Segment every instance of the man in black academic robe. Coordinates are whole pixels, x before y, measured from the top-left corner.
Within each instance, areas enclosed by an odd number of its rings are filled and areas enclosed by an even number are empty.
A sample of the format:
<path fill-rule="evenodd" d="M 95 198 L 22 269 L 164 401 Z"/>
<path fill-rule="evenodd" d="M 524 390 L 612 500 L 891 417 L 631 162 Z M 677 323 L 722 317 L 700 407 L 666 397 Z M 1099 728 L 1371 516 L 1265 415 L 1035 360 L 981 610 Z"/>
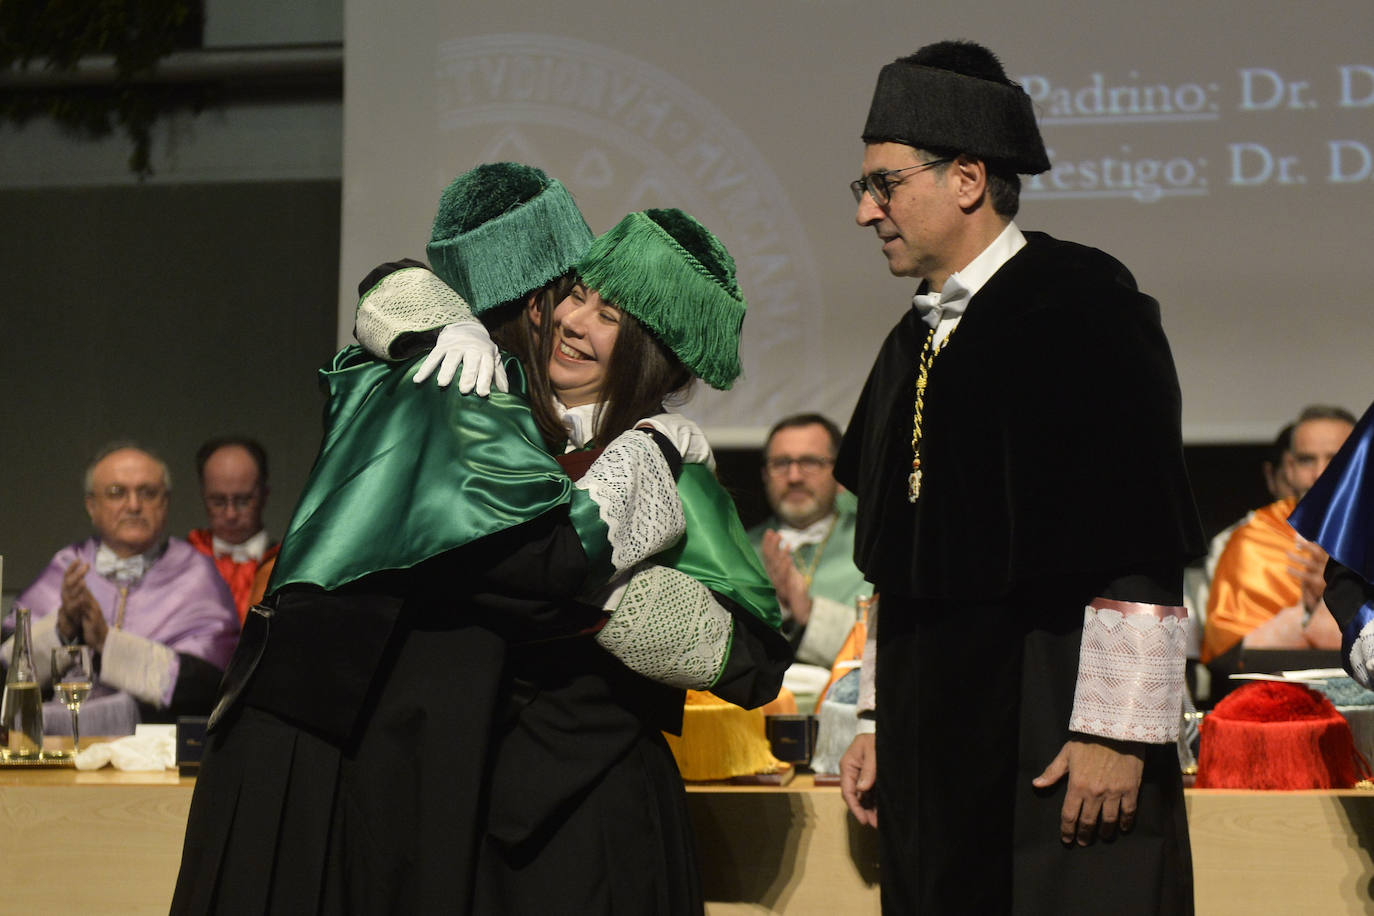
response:
<path fill-rule="evenodd" d="M 859 495 L 856 561 L 879 595 L 875 651 L 864 654 L 875 734 L 861 734 L 842 762 L 843 789 L 856 818 L 880 827 L 884 912 L 1192 912 L 1191 868 L 1176 741 L 1183 682 L 1182 570 L 1204 545 L 1182 459 L 1179 388 L 1156 301 L 1141 293 L 1122 264 L 1098 250 L 1019 230 L 1014 222 L 1020 173 L 1042 172 L 1049 166 L 1028 100 L 986 48 L 944 41 L 883 68 L 865 129 L 864 176 L 853 184 L 860 225 L 874 227 L 893 273 L 922 280 L 914 303 L 883 344 L 843 442 L 835 477 Z"/>

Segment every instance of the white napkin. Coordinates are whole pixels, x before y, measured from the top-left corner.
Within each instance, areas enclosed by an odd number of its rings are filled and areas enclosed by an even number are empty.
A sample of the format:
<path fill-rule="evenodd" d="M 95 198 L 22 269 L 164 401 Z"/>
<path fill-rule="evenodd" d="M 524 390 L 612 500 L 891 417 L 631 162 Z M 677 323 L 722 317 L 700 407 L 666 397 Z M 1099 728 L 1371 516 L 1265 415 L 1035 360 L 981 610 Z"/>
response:
<path fill-rule="evenodd" d="M 158 771 L 176 767 L 175 725 L 147 725 L 141 724 L 136 727 L 135 734 L 112 741 L 93 744 L 80 751 L 75 758 L 76 768 L 82 770 L 94 770 L 109 764 L 122 771 Z"/>

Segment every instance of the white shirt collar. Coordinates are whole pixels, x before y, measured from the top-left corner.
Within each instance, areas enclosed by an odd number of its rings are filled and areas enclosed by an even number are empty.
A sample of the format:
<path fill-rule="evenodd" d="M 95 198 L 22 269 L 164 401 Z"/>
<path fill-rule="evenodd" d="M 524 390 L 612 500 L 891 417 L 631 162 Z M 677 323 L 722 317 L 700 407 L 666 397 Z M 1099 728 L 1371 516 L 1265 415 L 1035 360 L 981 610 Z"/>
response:
<path fill-rule="evenodd" d="M 215 557 L 228 555 L 237 563 L 261 560 L 269 544 L 269 536 L 264 528 L 240 544 L 232 544 L 212 535 L 212 549 Z"/>
<path fill-rule="evenodd" d="M 554 403 L 556 409 L 569 437 L 568 451 L 582 448 L 592 440 L 595 431 L 594 422 L 597 403 L 591 403 L 568 408 L 555 398 Z"/>
<path fill-rule="evenodd" d="M 913 308 L 923 313 L 935 308 L 939 317 L 934 343 L 937 347 L 947 338 L 963 315 L 972 299 L 986 282 L 1027 243 L 1025 237 L 1012 220 L 991 243 L 964 268 L 951 274 L 940 291 L 920 293 L 913 297 Z"/>
<path fill-rule="evenodd" d="M 956 288 L 963 288 L 970 300 L 994 274 L 1022 248 L 1026 245 L 1026 239 L 1013 220 L 1003 230 L 986 248 L 965 267 L 950 276 L 941 292 L 949 291 L 951 282 L 955 283 Z"/>

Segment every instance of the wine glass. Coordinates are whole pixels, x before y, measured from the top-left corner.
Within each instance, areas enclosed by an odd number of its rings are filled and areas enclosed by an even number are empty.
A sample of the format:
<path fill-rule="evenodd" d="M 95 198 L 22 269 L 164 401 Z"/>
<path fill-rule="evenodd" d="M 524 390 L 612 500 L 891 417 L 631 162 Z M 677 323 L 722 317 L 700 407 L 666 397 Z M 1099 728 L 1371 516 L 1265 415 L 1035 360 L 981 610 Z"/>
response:
<path fill-rule="evenodd" d="M 69 709 L 72 721 L 73 753 L 79 751 L 79 707 L 91 692 L 94 681 L 91 647 L 84 645 L 58 646 L 52 650 L 52 676 L 55 698 Z"/>

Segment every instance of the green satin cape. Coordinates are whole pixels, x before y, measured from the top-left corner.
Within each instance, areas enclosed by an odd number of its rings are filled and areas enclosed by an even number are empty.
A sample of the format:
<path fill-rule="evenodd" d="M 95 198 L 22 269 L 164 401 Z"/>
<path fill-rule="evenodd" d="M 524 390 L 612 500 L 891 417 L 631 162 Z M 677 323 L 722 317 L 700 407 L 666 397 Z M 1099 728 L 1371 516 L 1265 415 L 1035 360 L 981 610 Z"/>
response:
<path fill-rule="evenodd" d="M 320 376 L 328 397 L 323 444 L 287 530 L 268 593 L 294 583 L 308 583 L 332 590 L 376 571 L 405 568 L 566 505 L 593 568 L 608 576 L 611 568 L 605 526 L 590 498 L 575 498 L 572 482 L 545 449 L 524 395 L 525 380 L 516 359 L 505 361 L 512 392 L 492 392 L 491 398 L 463 397 L 432 384 L 417 385 L 411 380 L 424 354 L 396 364 L 373 359 L 357 346 L 342 349 Z"/>
<path fill-rule="evenodd" d="M 431 384 L 415 385 L 411 380 L 424 354 L 396 364 L 374 359 L 356 345 L 342 349 L 320 374 L 327 396 L 324 441 L 287 530 L 267 593 L 291 584 L 311 584 L 332 590 L 375 572 L 409 568 L 432 557 L 565 506 L 590 563 L 589 588 L 607 580 L 612 572 L 607 529 L 587 492 L 576 487 L 545 448 L 528 406 L 525 375 L 516 359 L 505 357 L 511 393 L 492 392 L 490 398 L 461 396 Z M 732 501 L 706 466 L 685 464 L 678 481 L 688 532 L 678 544 L 657 558 L 740 604 L 760 620 L 776 628 L 780 619 L 775 593 L 744 532 Z"/>

